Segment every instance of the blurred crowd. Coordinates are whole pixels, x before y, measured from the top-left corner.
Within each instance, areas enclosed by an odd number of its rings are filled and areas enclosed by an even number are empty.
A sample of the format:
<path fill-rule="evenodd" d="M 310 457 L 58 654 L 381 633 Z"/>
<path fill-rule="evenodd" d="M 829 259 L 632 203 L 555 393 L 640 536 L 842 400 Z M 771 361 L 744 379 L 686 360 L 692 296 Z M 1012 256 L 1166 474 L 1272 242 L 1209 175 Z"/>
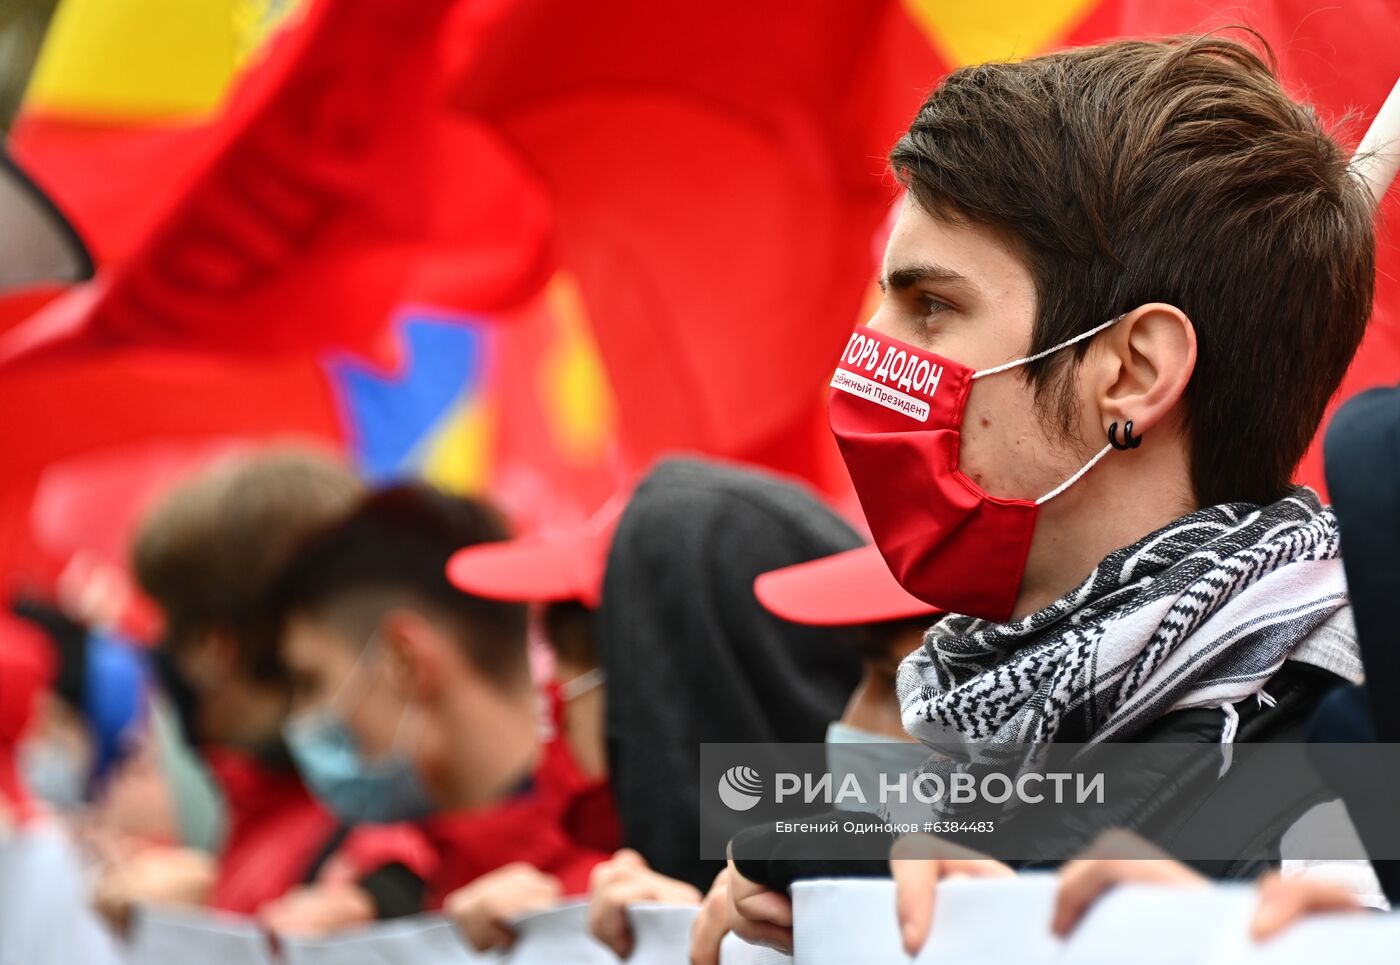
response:
<path fill-rule="evenodd" d="M 944 878 L 1013 875 L 1009 865 L 922 835 L 900 840 L 891 862 L 784 860 L 762 847 L 731 863 L 700 859 L 700 742 L 825 742 L 832 772 L 913 772 L 930 754 L 905 731 L 895 678 L 939 611 L 904 591 L 857 533 L 801 484 L 748 468 L 691 458 L 664 459 L 579 529 L 515 541 L 491 505 L 412 481 L 370 490 L 329 453 L 286 446 L 219 462 L 169 493 L 145 519 L 133 548 L 133 570 L 165 615 L 165 634 L 154 649 L 72 620 L 49 603 L 17 598 L 2 624 L 7 717 L 2 814 L 11 833 L 59 822 L 77 848 L 97 913 L 119 934 L 142 907 L 194 907 L 253 916 L 273 935 L 331 935 L 379 921 L 443 910 L 475 949 L 509 947 L 518 917 L 585 897 L 591 933 L 624 958 L 633 944 L 627 908 L 652 903 L 702 906 L 693 935 L 693 960 L 716 963 L 726 933 L 790 949 L 791 913 L 782 895 L 800 877 L 895 874 L 911 951 L 921 945 L 932 911 L 917 901 Z M 1207 879 L 1136 835 L 1122 829 L 1089 840 L 1083 857 L 1064 865 L 1056 927 L 1067 932 L 1097 896 L 1121 880 L 1195 885 Z M 1263 882 L 1257 928 L 1269 936 L 1305 912 L 1386 904 L 1377 879 L 1305 874 Z M 1392 422 L 1399 411 L 1388 394 L 1370 406 Z"/>
<path fill-rule="evenodd" d="M 594 927 L 614 948 L 626 948 L 626 905 L 643 900 L 698 902 L 722 867 L 698 858 L 697 754 L 699 741 L 809 741 L 882 737 L 905 741 L 892 681 L 900 658 L 919 643 L 928 608 L 885 580 L 886 618 L 866 626 L 811 628 L 766 613 L 753 596 L 753 581 L 765 572 L 860 545 L 856 532 L 801 485 L 751 470 L 688 459 L 665 460 L 583 529 L 546 540 L 508 541 L 506 526 L 490 505 L 411 482 L 370 490 L 329 454 L 286 447 L 222 462 L 170 493 L 144 521 L 133 549 L 133 569 L 165 616 L 165 635 L 154 650 L 78 624 L 47 604 L 16 600 L 5 623 L 7 664 L 30 662 L 33 718 L 16 744 L 5 813 L 11 824 L 47 810 L 68 823 L 94 878 L 94 906 L 120 930 L 138 905 L 172 903 L 256 915 L 273 931 L 304 936 L 445 907 L 471 942 L 484 949 L 510 941 L 506 922 L 569 896 L 596 895 Z"/>

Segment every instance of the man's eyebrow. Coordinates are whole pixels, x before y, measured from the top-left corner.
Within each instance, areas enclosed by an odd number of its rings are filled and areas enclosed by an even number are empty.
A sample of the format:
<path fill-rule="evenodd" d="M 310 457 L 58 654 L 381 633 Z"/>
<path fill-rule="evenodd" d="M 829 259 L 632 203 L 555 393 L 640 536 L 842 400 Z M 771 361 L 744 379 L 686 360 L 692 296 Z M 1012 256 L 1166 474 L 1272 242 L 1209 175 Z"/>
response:
<path fill-rule="evenodd" d="M 946 267 L 927 263 L 918 263 L 895 268 L 879 279 L 879 285 L 883 293 L 892 289 L 898 292 L 911 288 L 920 283 L 932 282 L 969 284 L 969 280 L 963 275 Z"/>

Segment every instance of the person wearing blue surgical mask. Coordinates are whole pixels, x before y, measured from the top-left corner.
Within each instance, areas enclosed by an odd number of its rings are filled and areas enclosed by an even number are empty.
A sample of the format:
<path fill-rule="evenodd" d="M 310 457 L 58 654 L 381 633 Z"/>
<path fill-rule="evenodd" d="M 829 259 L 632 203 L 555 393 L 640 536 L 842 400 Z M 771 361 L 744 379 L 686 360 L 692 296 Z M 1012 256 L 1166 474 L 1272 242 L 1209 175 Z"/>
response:
<path fill-rule="evenodd" d="M 341 519 L 309 539 L 289 563 L 273 591 L 282 662 L 291 681 L 292 707 L 282 731 L 292 758 L 310 791 L 352 831 L 326 867 L 339 869 L 260 911 L 264 924 L 279 934 L 315 935 L 360 922 L 439 908 L 449 893 L 509 863 L 523 862 L 557 878 L 565 892 L 583 890 L 589 871 L 605 854 L 575 835 L 568 818 L 588 779 L 561 732 L 561 707 L 552 706 L 553 728 L 546 720 L 528 660 L 525 607 L 466 594 L 447 582 L 447 560 L 463 546 L 505 539 L 505 527 L 491 507 L 419 484 L 399 484 L 371 493 Z M 339 872 L 347 868 L 357 884 L 346 888 Z"/>
<path fill-rule="evenodd" d="M 111 631 L 91 629 L 50 604 L 36 598 L 20 597 L 10 603 L 10 612 L 45 633 L 55 655 L 55 679 L 41 702 L 36 726 L 20 748 L 20 764 L 28 785 L 37 797 L 61 813 L 72 813 L 82 808 L 129 751 L 143 722 L 148 672 L 144 655 L 132 642 Z"/>
<path fill-rule="evenodd" d="M 526 657 L 524 608 L 472 598 L 448 586 L 443 570 L 447 556 L 459 545 L 504 536 L 499 520 L 487 507 L 407 484 L 374 493 L 341 522 L 314 538 L 291 563 L 278 591 L 281 620 L 281 653 L 292 683 L 292 709 L 282 733 L 302 778 L 328 809 L 347 824 L 416 821 L 435 811 L 479 807 L 526 780 L 539 752 L 537 700 Z"/>
<path fill-rule="evenodd" d="M 297 767 L 314 794 L 346 824 L 377 823 L 420 819 L 433 811 L 433 802 L 414 761 L 414 739 L 421 727 L 421 713 L 409 703 L 402 704 L 390 743 L 377 755 L 368 754 L 348 721 L 380 703 L 374 690 L 389 686 L 394 673 L 376 675 L 371 672 L 382 665 L 384 644 L 377 634 L 367 644 L 334 693 L 324 703 L 292 714 L 283 730 Z M 302 650 L 319 645 L 307 642 L 307 635 L 316 635 L 316 629 L 299 625 L 295 639 Z"/>

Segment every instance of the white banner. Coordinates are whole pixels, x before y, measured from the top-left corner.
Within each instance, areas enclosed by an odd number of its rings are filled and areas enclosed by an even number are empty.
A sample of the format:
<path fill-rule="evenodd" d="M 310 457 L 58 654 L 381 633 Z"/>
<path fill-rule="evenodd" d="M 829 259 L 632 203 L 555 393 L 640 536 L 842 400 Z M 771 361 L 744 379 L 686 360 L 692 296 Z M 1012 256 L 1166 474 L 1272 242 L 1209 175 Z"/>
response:
<path fill-rule="evenodd" d="M 1258 895 L 1249 885 L 1190 889 L 1124 886 L 1096 903 L 1066 942 L 1055 938 L 1048 931 L 1057 880 L 1051 875 L 1026 874 L 1010 880 L 956 880 L 939 887 L 930 941 L 913 960 L 903 952 L 894 911 L 894 888 L 889 880 L 838 879 L 800 882 L 794 889 L 794 958 L 729 937 L 722 947 L 721 965 L 1049 965 L 1314 965 L 1331 960 L 1353 965 L 1391 963 L 1400 947 L 1400 916 L 1366 913 L 1309 918 L 1268 943 L 1255 943 L 1247 933 Z M 436 915 L 377 925 L 320 941 L 281 940 L 279 953 L 250 919 L 168 910 L 142 910 L 134 930 L 129 965 L 363 965 L 620 965 L 618 958 L 586 933 L 586 905 L 574 903 L 517 920 L 518 940 L 509 952 L 483 955 L 467 949 L 449 922 Z M 642 905 L 629 910 L 637 945 L 626 965 L 682 965 L 687 962 L 694 908 Z M 85 959 L 27 958 L 22 965 L 72 965 Z"/>

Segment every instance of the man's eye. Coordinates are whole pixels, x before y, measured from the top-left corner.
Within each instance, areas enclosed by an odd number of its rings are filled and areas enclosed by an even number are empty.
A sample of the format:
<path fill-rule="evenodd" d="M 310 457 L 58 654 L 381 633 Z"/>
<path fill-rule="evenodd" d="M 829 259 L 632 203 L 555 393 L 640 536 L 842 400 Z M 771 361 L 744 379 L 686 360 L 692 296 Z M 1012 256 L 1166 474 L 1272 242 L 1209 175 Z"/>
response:
<path fill-rule="evenodd" d="M 927 294 L 922 294 L 919 299 L 920 306 L 925 315 L 934 315 L 952 308 L 949 304 L 934 296 Z"/>

